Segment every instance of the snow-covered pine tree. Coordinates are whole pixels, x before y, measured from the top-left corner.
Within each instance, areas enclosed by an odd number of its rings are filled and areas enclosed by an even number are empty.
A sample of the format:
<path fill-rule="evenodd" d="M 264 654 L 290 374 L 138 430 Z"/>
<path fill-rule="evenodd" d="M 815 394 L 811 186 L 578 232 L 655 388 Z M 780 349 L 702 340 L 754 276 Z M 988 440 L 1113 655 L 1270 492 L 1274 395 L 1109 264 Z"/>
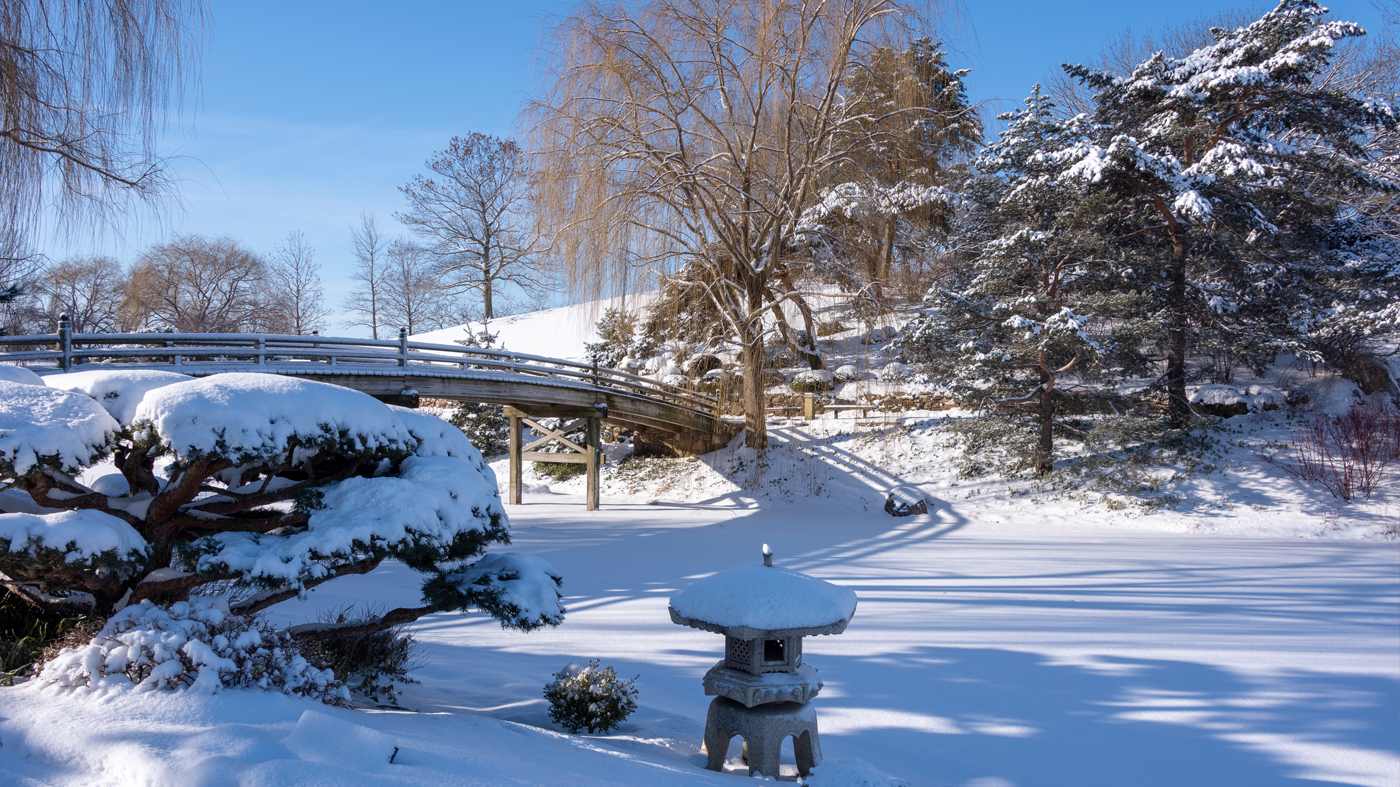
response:
<path fill-rule="evenodd" d="M 1055 433 L 1067 388 L 1081 388 L 1084 375 L 1102 362 L 1107 348 L 1119 345 L 1109 335 L 1135 331 L 1136 322 L 1123 318 L 1127 297 L 1119 291 L 1121 262 L 1100 240 L 1099 206 L 1085 201 L 1082 192 L 1062 176 L 1062 165 L 1042 152 L 1076 145 L 1088 133 L 1082 119 L 1060 120 L 1037 86 L 1022 108 L 999 116 L 1009 127 L 977 157 L 975 183 L 970 183 L 959 230 L 982 249 L 955 279 L 928 292 L 927 315 L 908 326 L 897 339 L 901 352 L 970 399 L 1011 420 L 1018 435 L 1004 444 L 1006 448 L 1029 443 L 1029 456 L 1022 457 L 1039 475 L 1053 470 Z"/>
<path fill-rule="evenodd" d="M 493 474 L 461 432 L 441 419 L 380 403 L 365 394 L 331 385 L 261 374 L 221 374 L 195 380 L 172 372 L 107 370 L 51 375 L 41 384 L 0 382 L 0 481 L 29 495 L 29 502 L 6 496 L 0 520 L 0 567 L 5 588 L 38 608 L 104 617 L 145 602 L 172 604 L 172 615 L 205 614 L 183 602 L 215 583 L 236 588 L 226 612 L 252 614 L 344 575 L 368 573 L 391 557 L 421 573 L 423 606 L 394 609 L 375 619 L 345 624 L 308 624 L 290 629 L 293 640 L 321 640 L 381 630 L 439 611 L 481 609 L 508 626 L 528 630 L 562 621 L 557 572 L 539 558 L 511 552 L 485 554 L 488 545 L 509 543 L 510 533 Z M 109 456 L 117 471 L 80 484 L 76 475 Z"/>
<path fill-rule="evenodd" d="M 1385 188 L 1363 165 L 1362 139 L 1376 129 L 1395 126 L 1395 113 L 1388 104 L 1329 87 L 1320 80 L 1339 42 L 1365 33 L 1356 23 L 1325 20 L 1326 10 L 1311 0 L 1286 0 L 1248 27 L 1214 31 L 1216 42 L 1177 59 L 1157 53 L 1124 77 L 1068 65 L 1066 70 L 1096 91 L 1093 138 L 1056 152 L 1069 180 L 1112 198 L 1103 203 L 1117 221 L 1116 241 L 1157 258 L 1142 270 L 1141 288 L 1155 299 L 1164 316 L 1166 369 L 1163 376 L 1174 424 L 1185 425 L 1191 413 L 1186 391 L 1190 348 L 1204 339 L 1258 359 L 1286 347 L 1297 334 L 1298 310 L 1316 301 L 1322 232 L 1337 214 L 1338 206 L 1329 196 L 1342 190 L 1318 186 L 1349 180 L 1365 188 Z"/>

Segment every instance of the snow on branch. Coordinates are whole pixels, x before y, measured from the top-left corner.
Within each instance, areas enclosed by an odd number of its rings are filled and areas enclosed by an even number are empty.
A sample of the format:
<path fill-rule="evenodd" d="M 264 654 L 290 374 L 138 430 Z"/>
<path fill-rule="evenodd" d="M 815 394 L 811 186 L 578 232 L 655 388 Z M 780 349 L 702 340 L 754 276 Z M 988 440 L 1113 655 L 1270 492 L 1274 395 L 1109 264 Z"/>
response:
<path fill-rule="evenodd" d="M 13 478 L 43 467 L 73 473 L 99 459 L 109 451 L 110 442 L 121 426 L 96 402 L 87 396 L 37 386 L 0 381 L 0 477 Z"/>

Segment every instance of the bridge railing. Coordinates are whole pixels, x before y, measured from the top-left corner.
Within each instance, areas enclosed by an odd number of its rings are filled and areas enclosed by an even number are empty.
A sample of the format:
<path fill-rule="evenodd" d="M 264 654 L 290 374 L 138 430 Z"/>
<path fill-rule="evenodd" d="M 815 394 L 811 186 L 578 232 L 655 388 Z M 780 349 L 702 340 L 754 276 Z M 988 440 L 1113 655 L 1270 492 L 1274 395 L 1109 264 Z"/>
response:
<path fill-rule="evenodd" d="M 684 407 L 713 418 L 717 399 L 693 390 L 617 370 L 572 361 L 487 348 L 410 341 L 404 334 L 397 339 L 378 340 L 342 337 L 257 334 L 171 333 L 75 334 L 62 330 L 55 334 L 0 337 L 0 362 L 21 363 L 36 371 L 80 371 L 89 364 L 129 364 L 143 368 L 162 367 L 195 375 L 226 371 L 298 372 L 461 375 L 486 373 L 553 381 L 573 386 L 587 386 Z"/>

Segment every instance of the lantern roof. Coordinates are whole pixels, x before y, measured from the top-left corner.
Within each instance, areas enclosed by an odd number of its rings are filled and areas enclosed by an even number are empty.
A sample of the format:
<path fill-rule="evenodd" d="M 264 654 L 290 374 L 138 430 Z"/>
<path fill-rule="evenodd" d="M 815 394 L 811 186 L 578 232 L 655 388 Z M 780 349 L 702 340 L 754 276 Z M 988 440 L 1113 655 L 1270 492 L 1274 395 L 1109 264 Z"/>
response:
<path fill-rule="evenodd" d="M 698 581 L 689 588 L 671 597 L 669 610 L 673 622 L 746 640 L 842 633 L 858 606 L 855 591 L 792 570 L 771 565 L 771 555 L 765 544 L 765 562 L 740 564 Z"/>

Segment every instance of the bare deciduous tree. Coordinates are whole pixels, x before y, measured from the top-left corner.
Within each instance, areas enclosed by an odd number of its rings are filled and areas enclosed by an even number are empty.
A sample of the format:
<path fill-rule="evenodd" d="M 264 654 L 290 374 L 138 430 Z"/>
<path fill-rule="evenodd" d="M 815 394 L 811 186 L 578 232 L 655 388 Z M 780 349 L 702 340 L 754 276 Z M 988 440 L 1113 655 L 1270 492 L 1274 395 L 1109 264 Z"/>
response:
<path fill-rule="evenodd" d="M 195 235 L 186 235 L 148 249 L 137 261 L 122 306 L 124 329 L 170 328 L 179 332 L 236 332 L 261 330 L 267 323 L 268 312 L 264 290 L 268 267 L 262 259 L 230 238 L 209 239 Z"/>
<path fill-rule="evenodd" d="M 388 245 L 387 261 L 381 286 L 381 312 L 384 324 L 406 328 L 410 334 L 442 328 L 449 312 L 450 296 L 440 285 L 430 253 L 415 244 L 399 239 Z"/>
<path fill-rule="evenodd" d="M 774 285 L 804 263 L 787 252 L 803 211 L 851 152 L 876 141 L 858 131 L 867 118 L 846 98 L 856 64 L 872 46 L 904 48 L 923 33 L 922 5 L 898 0 L 657 0 L 645 3 L 584 1 L 553 25 L 543 92 L 529 107 L 539 189 L 540 224 L 556 230 L 554 248 L 575 293 L 595 295 L 622 279 L 629 268 L 665 272 L 689 262 L 703 271 L 708 294 L 718 306 L 728 340 L 739 347 L 744 370 L 743 397 L 749 447 L 767 446 L 761 373 L 764 358 L 765 316 L 774 306 Z M 800 294 L 783 289 L 779 301 Z"/>
<path fill-rule="evenodd" d="M 274 332 L 303 335 L 324 330 L 328 310 L 324 307 L 324 288 L 319 274 L 320 266 L 314 260 L 314 250 L 307 244 L 304 233 L 292 230 L 273 255 L 272 263 L 268 269 L 268 279 L 273 289 L 268 295 L 269 320 L 267 328 Z"/>
<path fill-rule="evenodd" d="M 24 237 L 48 207 L 57 228 L 101 225 L 134 201 L 152 202 L 167 192 L 166 162 L 155 149 L 159 130 L 168 109 L 176 108 L 193 75 L 203 41 L 204 0 L 19 0 L 0 4 L 0 220 L 0 236 Z"/>
<path fill-rule="evenodd" d="M 108 256 L 64 261 L 48 268 L 36 286 L 43 305 L 42 310 L 47 323 L 56 324 L 61 314 L 67 314 L 72 331 L 76 333 L 96 333 L 117 331 L 120 324 L 122 299 L 127 283 L 126 270 L 118 261 Z"/>
<path fill-rule="evenodd" d="M 364 211 L 359 218 L 358 224 L 351 226 L 351 251 L 357 262 L 349 277 L 355 284 L 341 307 L 353 318 L 345 323 L 352 326 L 362 326 L 371 329 L 371 338 L 378 339 L 382 320 L 383 281 L 386 271 L 386 262 L 384 256 L 386 240 L 373 214 Z"/>
<path fill-rule="evenodd" d="M 426 162 L 433 177 L 416 176 L 410 183 L 400 188 L 410 203 L 410 210 L 395 217 L 426 242 L 425 250 L 431 253 L 443 285 L 457 292 L 475 291 L 481 294 L 484 319 L 494 318 L 493 298 L 504 285 L 515 285 L 532 296 L 547 288 L 538 263 L 542 247 L 534 230 L 530 200 L 530 176 L 521 147 L 511 140 L 474 132 L 462 137 L 452 137 L 447 148 Z"/>

